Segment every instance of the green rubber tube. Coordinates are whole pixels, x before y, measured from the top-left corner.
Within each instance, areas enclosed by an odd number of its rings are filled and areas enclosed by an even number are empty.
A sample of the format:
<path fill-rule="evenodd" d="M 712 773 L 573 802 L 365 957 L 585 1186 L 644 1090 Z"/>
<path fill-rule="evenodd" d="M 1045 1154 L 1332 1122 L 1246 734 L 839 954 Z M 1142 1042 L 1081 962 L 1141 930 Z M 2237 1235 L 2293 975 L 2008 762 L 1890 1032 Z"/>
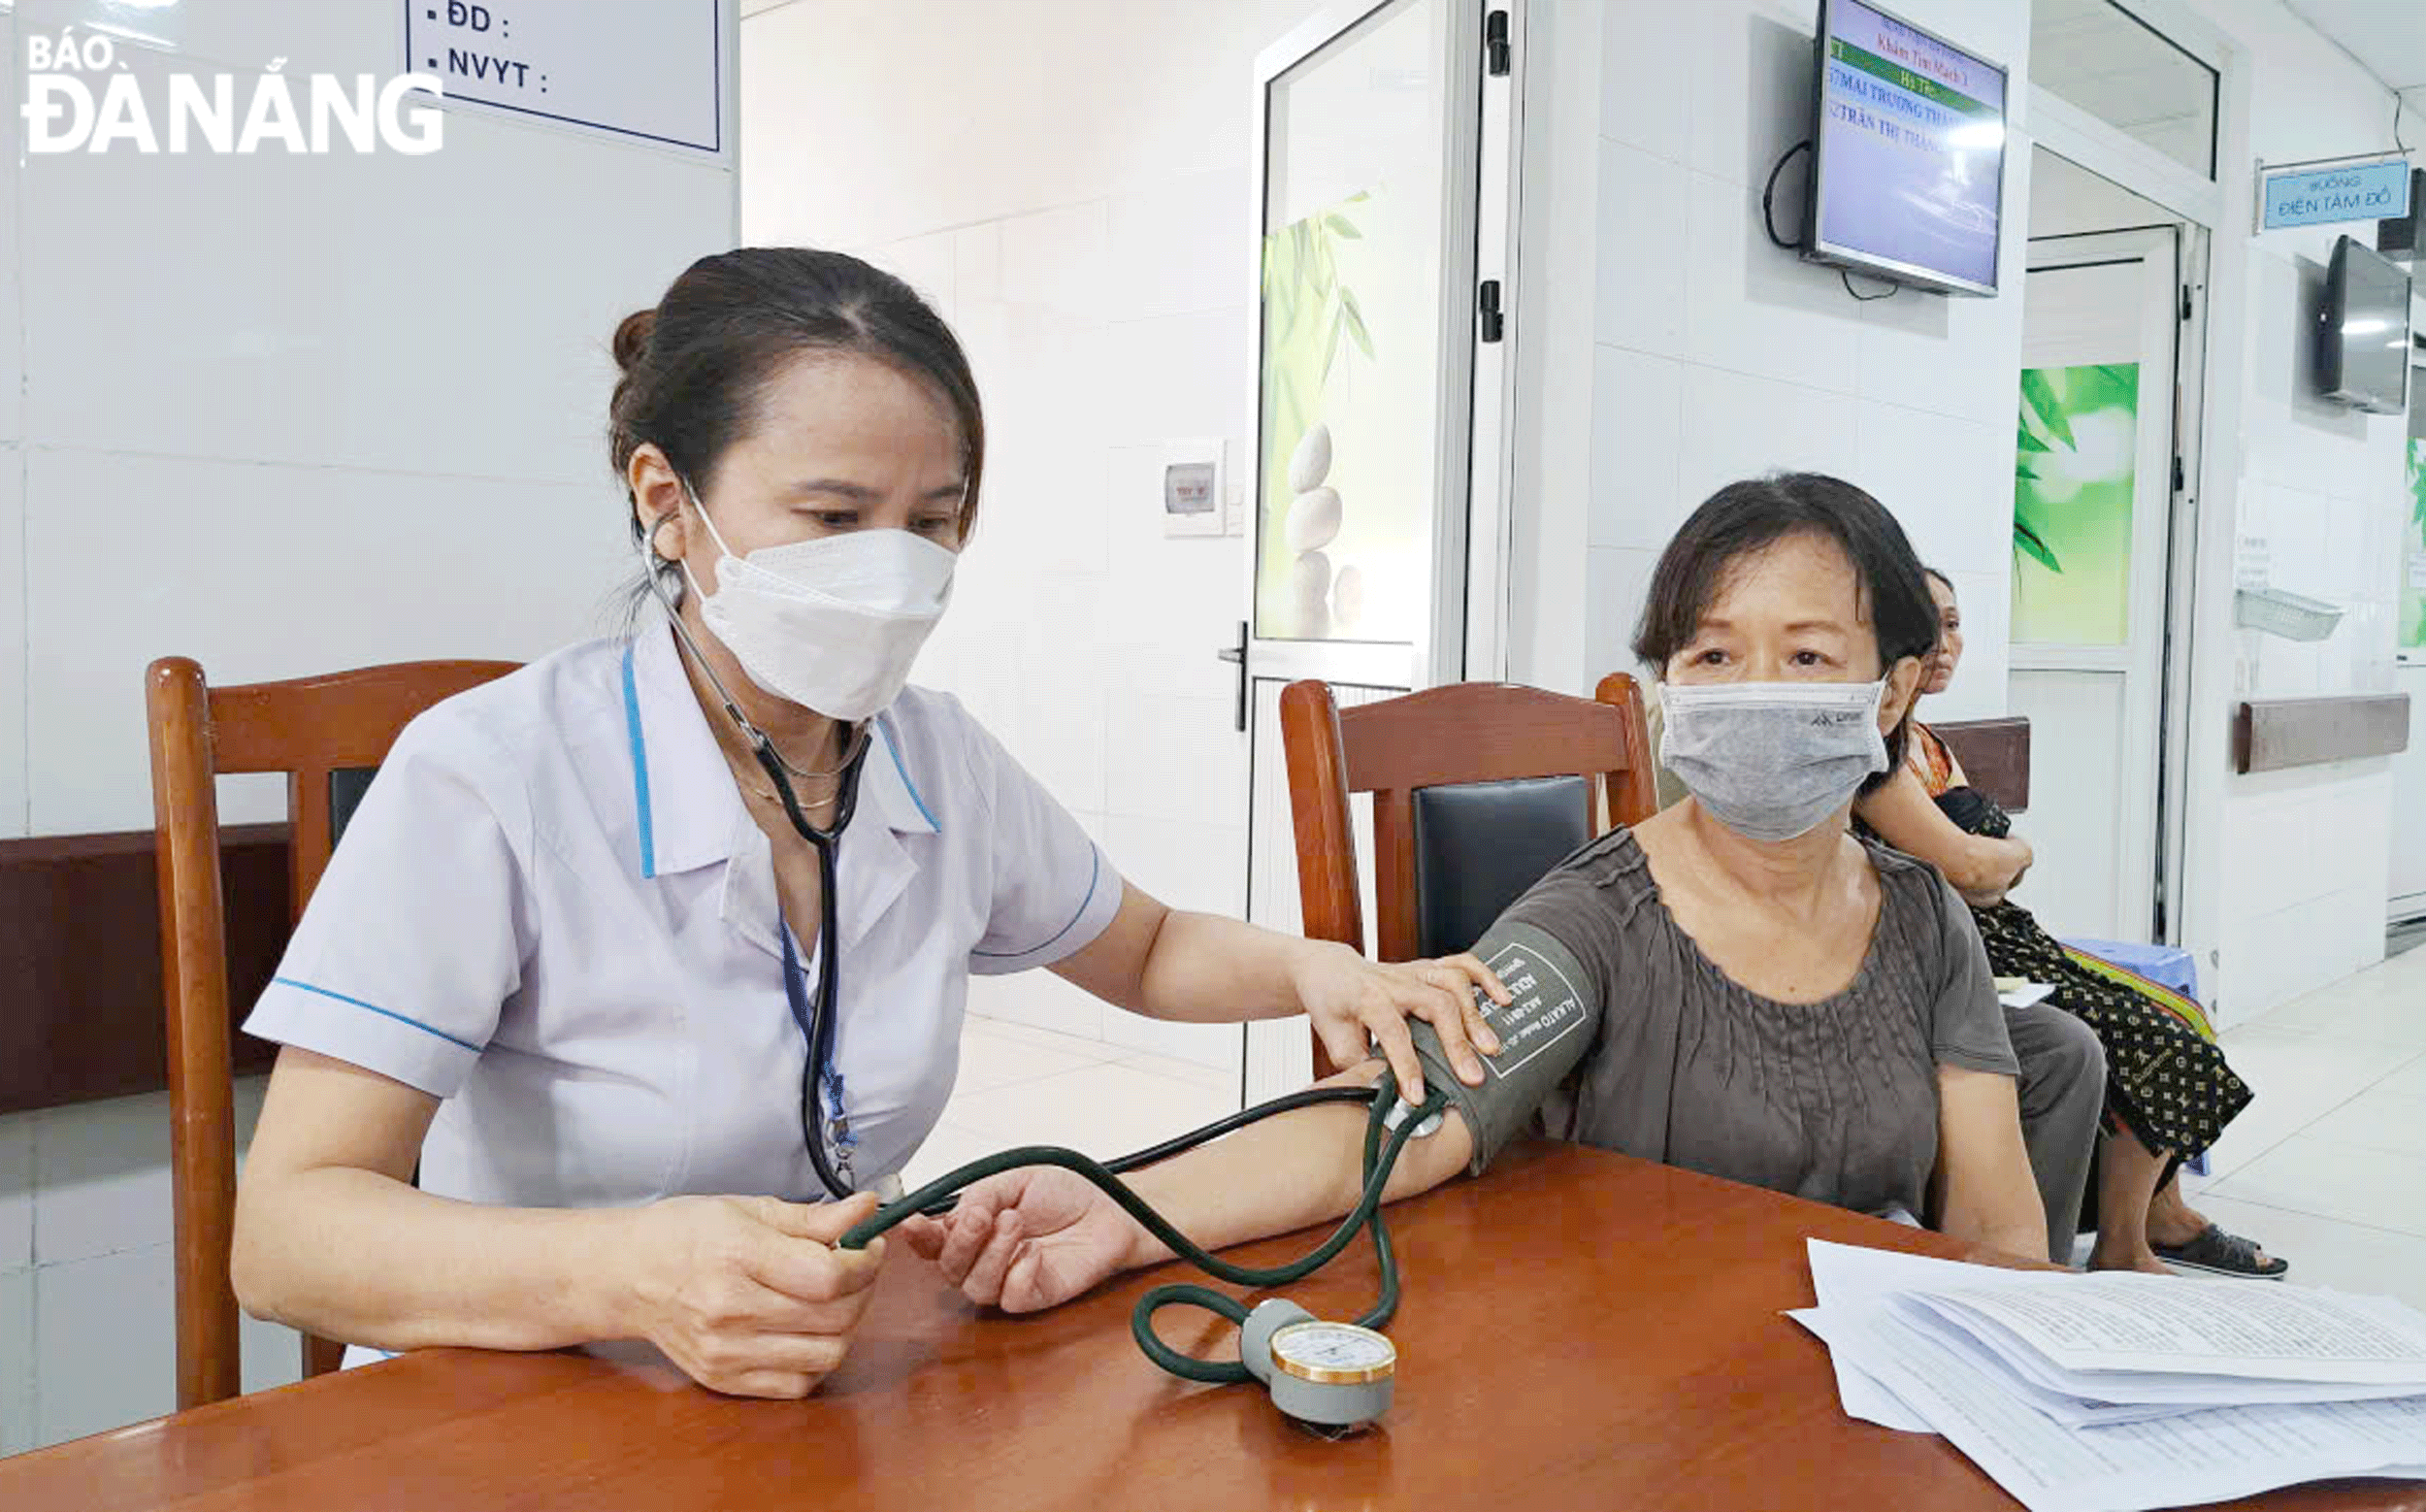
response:
<path fill-rule="evenodd" d="M 1065 1147 L 1030 1146 L 1003 1151 L 965 1165 L 885 1207 L 842 1235 L 839 1247 L 863 1250 L 873 1238 L 973 1183 L 1011 1169 L 1043 1165 L 1067 1169 L 1096 1185 L 1177 1256 L 1219 1279 L 1255 1289 L 1286 1285 L 1303 1279 L 1337 1256 L 1368 1223 L 1372 1227 L 1382 1286 L 1381 1299 L 1358 1322 L 1378 1329 L 1394 1313 L 1400 1290 L 1395 1259 L 1381 1213 L 1382 1198 L 1400 1152 L 1424 1123 L 1449 1106 L 1448 1095 L 1436 1090 L 1383 1141 L 1385 1119 L 1395 1100 L 1394 1083 L 1384 1081 L 1372 1094 L 1361 1157 L 1363 1186 L 1358 1202 L 1329 1236 L 1300 1259 L 1268 1268 L 1237 1265 L 1201 1249 L 1162 1216 L 1101 1162 Z M 1157 1287 L 1141 1298 L 1132 1315 L 1132 1333 L 1143 1352 L 1162 1368 L 1187 1379 L 1227 1384 L 1251 1378 L 1242 1364 L 1199 1360 L 1171 1349 L 1152 1329 L 1153 1314 L 1164 1305 L 1197 1305 L 1242 1324 L 1247 1309 L 1223 1294 L 1191 1283 Z M 1297 1103 L 1285 1098 L 1260 1114 L 1285 1112 Z"/>

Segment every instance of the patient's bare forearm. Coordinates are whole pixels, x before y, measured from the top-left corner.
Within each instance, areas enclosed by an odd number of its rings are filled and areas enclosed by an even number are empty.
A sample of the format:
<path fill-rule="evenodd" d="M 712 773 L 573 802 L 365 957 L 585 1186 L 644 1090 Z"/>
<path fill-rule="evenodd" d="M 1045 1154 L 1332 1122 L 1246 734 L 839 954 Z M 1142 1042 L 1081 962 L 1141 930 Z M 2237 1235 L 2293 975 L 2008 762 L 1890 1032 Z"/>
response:
<path fill-rule="evenodd" d="M 1354 1208 L 1361 1190 L 1361 1154 L 1368 1114 L 1354 1105 L 1309 1107 L 1268 1119 L 1131 1177 L 1131 1186 L 1184 1233 L 1208 1250 L 1327 1223 Z M 1471 1140 L 1461 1114 L 1451 1112 L 1434 1134 L 1408 1140 L 1385 1189 L 1386 1200 L 1396 1200 L 1429 1190 L 1463 1169 L 1471 1156 Z M 1142 1233 L 1131 1265 L 1155 1264 L 1171 1258 L 1168 1249 Z M 1369 1085 L 1382 1071 L 1375 1061 L 1324 1084 Z"/>

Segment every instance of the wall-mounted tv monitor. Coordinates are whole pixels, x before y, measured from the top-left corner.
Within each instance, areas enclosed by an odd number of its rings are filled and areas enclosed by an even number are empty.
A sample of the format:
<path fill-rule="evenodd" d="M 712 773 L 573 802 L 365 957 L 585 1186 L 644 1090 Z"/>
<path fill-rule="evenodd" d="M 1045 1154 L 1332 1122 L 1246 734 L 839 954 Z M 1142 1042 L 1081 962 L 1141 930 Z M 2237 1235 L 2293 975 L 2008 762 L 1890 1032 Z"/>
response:
<path fill-rule="evenodd" d="M 2325 397 L 2370 412 L 2398 413 L 2407 407 L 2411 346 L 2410 326 L 2411 280 L 2409 274 L 2389 259 L 2345 235 L 2338 238 L 2329 265 L 2324 300 L 2319 314 L 2316 356 L 2318 381 Z"/>
<path fill-rule="evenodd" d="M 1818 30 L 1814 179 L 1805 230 L 1805 257 L 1942 292 L 1987 296 L 1997 293 L 2008 76 L 2004 68 L 1932 35 L 1863 0 L 1821 0 Z"/>

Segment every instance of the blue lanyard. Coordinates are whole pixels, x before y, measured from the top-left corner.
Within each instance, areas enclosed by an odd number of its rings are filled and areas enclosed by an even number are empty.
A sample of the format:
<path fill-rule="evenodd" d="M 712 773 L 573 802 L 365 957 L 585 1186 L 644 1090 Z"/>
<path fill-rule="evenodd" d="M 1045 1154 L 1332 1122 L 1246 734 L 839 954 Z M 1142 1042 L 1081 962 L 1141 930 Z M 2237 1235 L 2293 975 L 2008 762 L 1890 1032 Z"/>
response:
<path fill-rule="evenodd" d="M 782 971 L 789 1008 L 802 1035 L 804 1056 L 814 1056 L 816 1020 L 820 1011 L 833 1012 L 836 1006 L 831 1003 L 813 1005 L 803 980 L 803 973 L 793 946 L 793 935 L 787 922 L 778 917 Z M 830 1060 L 813 1069 L 823 1088 L 829 1144 L 836 1153 L 837 1169 L 847 1183 L 850 1178 L 851 1150 L 860 1142 L 851 1129 L 845 1107 L 843 1079 Z M 803 1107 L 803 1135 L 807 1138 L 815 1110 Z M 821 940 L 820 949 L 835 949 L 834 940 Z"/>

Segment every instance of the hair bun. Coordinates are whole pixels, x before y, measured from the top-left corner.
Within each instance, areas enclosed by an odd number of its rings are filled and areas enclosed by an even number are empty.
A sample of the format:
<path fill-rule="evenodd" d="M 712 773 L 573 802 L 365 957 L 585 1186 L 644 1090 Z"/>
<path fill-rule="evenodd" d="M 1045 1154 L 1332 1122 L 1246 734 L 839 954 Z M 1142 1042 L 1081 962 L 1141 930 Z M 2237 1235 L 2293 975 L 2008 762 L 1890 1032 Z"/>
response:
<path fill-rule="evenodd" d="M 627 374 L 633 371 L 646 355 L 658 312 L 653 307 L 636 312 L 626 316 L 619 324 L 612 339 L 612 353 L 620 369 Z"/>

